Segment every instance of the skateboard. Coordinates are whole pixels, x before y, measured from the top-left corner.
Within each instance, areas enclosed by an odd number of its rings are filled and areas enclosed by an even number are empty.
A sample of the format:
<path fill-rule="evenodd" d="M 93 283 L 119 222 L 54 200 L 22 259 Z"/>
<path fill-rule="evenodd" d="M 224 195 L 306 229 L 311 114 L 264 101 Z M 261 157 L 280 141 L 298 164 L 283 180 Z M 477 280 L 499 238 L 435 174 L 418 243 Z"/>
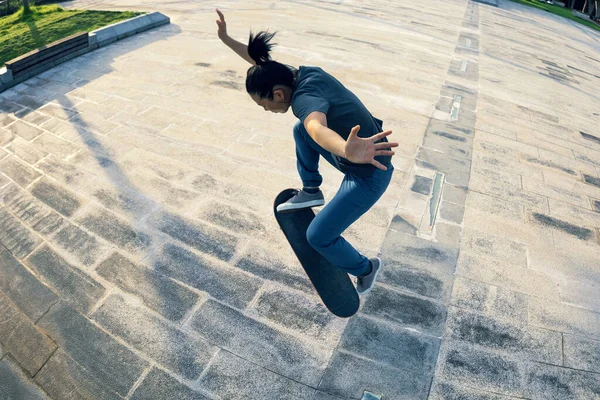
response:
<path fill-rule="evenodd" d="M 274 203 L 274 214 L 280 227 L 325 306 L 337 317 L 348 318 L 356 313 L 360 305 L 359 296 L 347 273 L 329 262 L 308 243 L 306 236 L 307 229 L 316 216 L 311 208 L 281 212 L 277 212 L 277 206 L 285 202 L 298 192 L 294 189 L 286 189 L 277 196 Z"/>

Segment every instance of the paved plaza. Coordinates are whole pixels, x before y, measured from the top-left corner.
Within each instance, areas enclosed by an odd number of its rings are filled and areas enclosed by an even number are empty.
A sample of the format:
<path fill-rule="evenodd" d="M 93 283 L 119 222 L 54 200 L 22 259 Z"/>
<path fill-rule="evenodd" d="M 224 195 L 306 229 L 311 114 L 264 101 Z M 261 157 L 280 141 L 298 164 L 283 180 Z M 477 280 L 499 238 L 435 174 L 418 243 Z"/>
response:
<path fill-rule="evenodd" d="M 171 24 L 128 38 L 65 63 L 0 94 L 0 399 L 180 399 L 359 400 L 367 391 L 386 400 L 600 399 L 600 34 L 566 19 L 504 0 L 496 7 L 471 1 L 225 0 L 220 2 L 76 0 L 62 4 L 69 8 L 159 11 L 171 18 Z M 375 289 L 363 299 L 359 313 L 350 319 L 337 319 L 323 307 L 273 217 L 272 202 L 281 189 L 299 186 L 293 137 L 294 115 L 265 113 L 245 92 L 246 63 L 217 39 L 215 6 L 224 11 L 230 36 L 245 42 L 250 29 L 277 31 L 275 59 L 288 64 L 321 66 L 354 92 L 400 144 L 393 159 L 395 170 L 391 186 L 374 208 L 343 234 L 368 257 L 379 254 L 387 264 Z M 322 162 L 326 201 L 335 194 L 343 175 Z"/>

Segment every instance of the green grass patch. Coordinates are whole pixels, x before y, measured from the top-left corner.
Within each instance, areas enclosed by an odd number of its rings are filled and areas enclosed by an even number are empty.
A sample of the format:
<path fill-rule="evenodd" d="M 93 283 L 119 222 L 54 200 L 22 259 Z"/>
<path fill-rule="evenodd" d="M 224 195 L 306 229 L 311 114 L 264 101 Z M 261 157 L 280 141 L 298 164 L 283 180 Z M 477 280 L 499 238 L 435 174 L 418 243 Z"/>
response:
<path fill-rule="evenodd" d="M 574 21 L 587 26 L 600 32 L 600 26 L 591 21 L 582 19 L 574 16 L 569 8 L 559 6 L 552 4 L 543 3 L 537 0 L 511 0 L 517 3 L 538 8 L 563 17 Z"/>
<path fill-rule="evenodd" d="M 108 25 L 140 15 L 140 12 L 124 12 L 77 10 L 65 10 L 55 5 L 31 7 L 31 13 L 24 14 L 23 9 L 9 16 L 0 18 L 0 68 L 5 62 L 43 46 L 71 35 L 78 32 L 89 32 Z"/>

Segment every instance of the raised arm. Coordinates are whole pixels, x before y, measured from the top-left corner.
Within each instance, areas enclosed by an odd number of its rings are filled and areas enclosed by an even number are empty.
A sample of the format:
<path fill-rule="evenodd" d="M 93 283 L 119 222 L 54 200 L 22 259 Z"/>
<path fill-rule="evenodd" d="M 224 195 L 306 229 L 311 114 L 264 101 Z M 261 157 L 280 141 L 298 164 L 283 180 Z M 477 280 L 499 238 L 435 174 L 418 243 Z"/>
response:
<path fill-rule="evenodd" d="M 220 18 L 216 21 L 218 28 L 218 36 L 222 41 L 226 45 L 230 48 L 241 57 L 248 62 L 253 65 L 255 65 L 255 61 L 248 55 L 247 45 L 237 41 L 232 38 L 228 36 L 225 18 L 222 12 L 218 9 L 215 10 Z"/>

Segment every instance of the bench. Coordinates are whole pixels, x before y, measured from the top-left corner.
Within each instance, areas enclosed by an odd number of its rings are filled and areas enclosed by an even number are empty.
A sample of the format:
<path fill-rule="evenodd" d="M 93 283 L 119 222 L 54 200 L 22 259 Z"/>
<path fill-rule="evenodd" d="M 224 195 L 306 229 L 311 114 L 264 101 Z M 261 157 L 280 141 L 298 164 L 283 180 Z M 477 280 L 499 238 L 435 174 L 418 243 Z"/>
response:
<path fill-rule="evenodd" d="M 11 71 L 14 78 L 44 66 L 49 67 L 53 65 L 52 63 L 66 56 L 84 48 L 88 47 L 88 32 L 80 32 L 46 45 L 21 56 L 11 60 L 5 63 L 6 68 Z"/>

